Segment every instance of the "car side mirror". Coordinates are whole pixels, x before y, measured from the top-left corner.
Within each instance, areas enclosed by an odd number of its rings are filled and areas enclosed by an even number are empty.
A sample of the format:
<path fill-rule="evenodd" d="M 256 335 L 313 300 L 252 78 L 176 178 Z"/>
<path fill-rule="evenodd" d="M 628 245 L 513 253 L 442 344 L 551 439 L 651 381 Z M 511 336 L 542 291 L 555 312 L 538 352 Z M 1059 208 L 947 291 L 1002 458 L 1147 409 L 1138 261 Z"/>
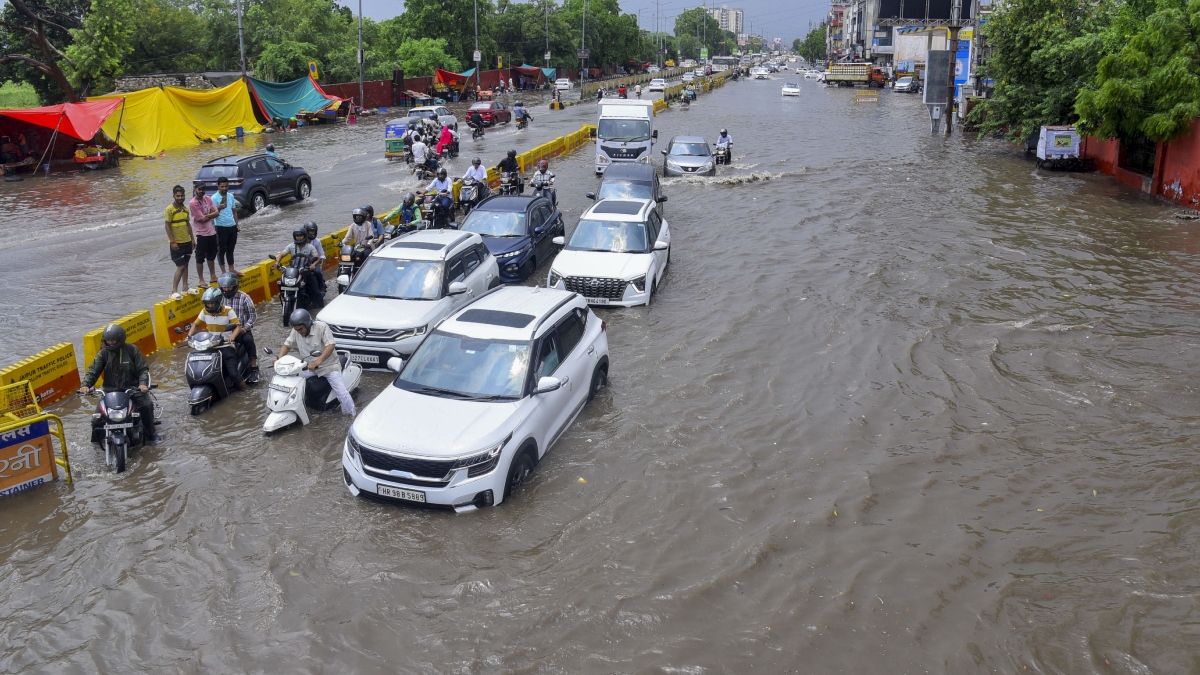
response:
<path fill-rule="evenodd" d="M 448 288 L 448 295 L 457 295 L 466 293 L 469 290 L 467 285 L 462 282 L 452 282 Z"/>
<path fill-rule="evenodd" d="M 664 203 L 668 201 L 668 197 L 665 195 L 661 195 L 655 200 L 659 203 Z"/>
<path fill-rule="evenodd" d="M 402 367 L 404 362 L 402 358 L 396 357 L 392 357 L 387 360 L 386 365 L 387 369 L 393 372 L 399 373 Z"/>
<path fill-rule="evenodd" d="M 652 133 L 652 139 L 657 139 L 658 137 L 658 130 L 654 130 Z"/>
<path fill-rule="evenodd" d="M 668 150 L 664 149 L 660 151 L 662 155 L 666 156 L 667 155 L 667 151 Z"/>
<path fill-rule="evenodd" d="M 270 355 L 274 355 L 274 351 L 270 348 L 268 347 L 264 347 L 263 350 L 264 353 Z"/>
<path fill-rule="evenodd" d="M 656 241 L 654 245 L 653 250 L 657 251 L 666 250 L 669 245 L 665 242 L 660 241 Z"/>
<path fill-rule="evenodd" d="M 534 229 L 534 233 L 538 235 L 539 235 L 543 234 L 546 230 L 547 229 L 543 226 L 539 226 L 535 228 Z"/>
<path fill-rule="evenodd" d="M 314 350 L 310 352 L 310 357 L 314 357 L 312 358 L 318 357 L 322 354 L 322 350 Z"/>
<path fill-rule="evenodd" d="M 593 192 L 587 192 L 585 195 L 588 199 L 595 200 L 597 195 Z"/>
<path fill-rule="evenodd" d="M 337 283 L 345 287 L 349 286 L 351 281 L 349 275 L 339 275 L 336 279 Z"/>
<path fill-rule="evenodd" d="M 534 392 L 535 396 L 555 391 L 559 389 L 567 382 L 567 378 L 560 379 L 547 376 L 539 379 L 537 386 Z"/>
<path fill-rule="evenodd" d="M 561 236 L 552 238 L 552 243 L 556 245 L 561 246 L 565 245 L 565 237 Z"/>

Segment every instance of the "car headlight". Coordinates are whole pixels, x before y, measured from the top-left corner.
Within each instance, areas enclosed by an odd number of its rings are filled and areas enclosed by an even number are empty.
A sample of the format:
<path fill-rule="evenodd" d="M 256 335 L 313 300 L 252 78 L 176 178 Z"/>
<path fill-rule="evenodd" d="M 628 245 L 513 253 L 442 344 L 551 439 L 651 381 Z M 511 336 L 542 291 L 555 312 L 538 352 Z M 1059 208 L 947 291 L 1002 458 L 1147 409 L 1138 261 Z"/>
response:
<path fill-rule="evenodd" d="M 423 335 L 427 332 L 429 327 L 428 325 L 400 331 L 395 338 L 397 341 Z"/>
<path fill-rule="evenodd" d="M 479 452 L 456 460 L 451 470 L 472 467 L 471 476 L 480 475 L 494 468 L 502 450 L 512 438 L 511 432 L 504 440 Z"/>
<path fill-rule="evenodd" d="M 710 160 L 704 164 L 701 168 L 700 170 L 703 171 L 711 170 L 714 166 L 712 160 Z"/>
<path fill-rule="evenodd" d="M 128 409 L 114 409 L 109 412 L 109 417 L 110 421 L 115 422 L 123 422 L 128 416 Z"/>
<path fill-rule="evenodd" d="M 644 293 L 646 286 L 646 275 L 642 275 L 633 279 L 629 282 L 634 288 L 638 293 Z"/>
<path fill-rule="evenodd" d="M 668 159 L 665 163 L 668 168 L 677 169 L 683 168 L 676 162 Z"/>
<path fill-rule="evenodd" d="M 518 250 L 496 255 L 495 257 L 499 260 L 514 258 L 519 256 L 529 251 L 531 247 L 527 246 Z"/>
<path fill-rule="evenodd" d="M 549 288 L 553 288 L 557 287 L 562 280 L 562 276 L 554 270 L 552 269 L 549 273 L 548 279 L 547 283 Z"/>
<path fill-rule="evenodd" d="M 361 463 L 361 447 L 354 437 L 352 433 L 348 433 L 346 443 L 348 449 L 351 457 L 357 462 Z"/>
<path fill-rule="evenodd" d="M 597 157 L 597 164 L 607 164 L 611 163 L 611 159 L 607 156 L 603 154 L 599 154 Z"/>

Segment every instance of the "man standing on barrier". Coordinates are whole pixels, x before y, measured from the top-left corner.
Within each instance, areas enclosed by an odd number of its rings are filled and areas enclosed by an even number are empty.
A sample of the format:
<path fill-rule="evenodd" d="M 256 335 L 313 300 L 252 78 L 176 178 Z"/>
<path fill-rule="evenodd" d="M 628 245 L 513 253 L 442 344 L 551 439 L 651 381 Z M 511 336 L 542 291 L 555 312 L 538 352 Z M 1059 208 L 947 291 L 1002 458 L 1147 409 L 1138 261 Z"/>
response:
<path fill-rule="evenodd" d="M 126 343 L 126 330 L 119 325 L 110 323 L 102 333 L 103 348 L 99 350 L 82 380 L 80 394 L 87 395 L 102 374 L 105 379 L 104 391 L 116 391 L 137 390 L 131 397 L 133 404 L 138 408 L 146 442 L 157 442 L 161 438 L 156 434 L 153 404 L 147 393 L 150 383 L 148 364 L 137 346 Z M 98 441 L 97 432 L 103 436 L 103 419 L 93 419 L 92 442 Z"/>
<path fill-rule="evenodd" d="M 186 195 L 184 188 L 177 184 L 173 189 L 173 203 L 166 208 L 165 217 L 166 230 L 169 241 L 170 258 L 176 266 L 172 286 L 171 299 L 178 300 L 182 298 L 179 292 L 181 281 L 183 292 L 192 292 L 188 284 L 188 267 L 193 248 L 193 234 L 189 219 L 190 211 L 184 200 Z"/>

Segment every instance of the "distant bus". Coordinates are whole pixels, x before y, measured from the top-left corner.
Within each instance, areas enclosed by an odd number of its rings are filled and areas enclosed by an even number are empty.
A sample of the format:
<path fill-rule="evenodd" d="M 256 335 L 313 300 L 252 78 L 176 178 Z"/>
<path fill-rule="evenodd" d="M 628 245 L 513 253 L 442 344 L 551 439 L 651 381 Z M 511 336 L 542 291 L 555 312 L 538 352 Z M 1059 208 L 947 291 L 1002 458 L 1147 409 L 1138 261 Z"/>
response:
<path fill-rule="evenodd" d="M 739 57 L 733 56 L 716 56 L 711 59 L 713 67 L 720 69 L 724 69 L 738 65 L 739 61 Z"/>

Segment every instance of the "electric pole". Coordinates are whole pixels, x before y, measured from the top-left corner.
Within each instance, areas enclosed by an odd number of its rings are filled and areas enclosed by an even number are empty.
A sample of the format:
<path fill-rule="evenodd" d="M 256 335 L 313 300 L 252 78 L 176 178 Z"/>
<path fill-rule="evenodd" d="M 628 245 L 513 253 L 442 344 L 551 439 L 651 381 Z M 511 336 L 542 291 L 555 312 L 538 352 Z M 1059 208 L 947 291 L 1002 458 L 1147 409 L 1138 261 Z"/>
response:
<path fill-rule="evenodd" d="M 545 11 L 545 26 L 546 34 L 545 59 L 546 63 L 545 66 L 548 70 L 550 66 L 550 56 L 549 33 L 548 26 L 549 10 L 550 4 L 549 0 L 546 0 Z"/>
<path fill-rule="evenodd" d="M 242 13 L 241 0 L 237 0 L 238 31 L 239 39 L 239 44 L 241 59 L 241 63 L 242 77 L 245 78 L 247 74 L 246 66 L 242 18 Z"/>
<path fill-rule="evenodd" d="M 955 85 L 957 60 L 959 25 L 961 17 L 961 0 L 952 0 L 951 9 L 951 20 L 948 30 L 948 45 L 950 60 L 948 83 L 948 93 L 944 129 L 947 136 L 952 134 L 952 121 L 955 98 Z"/>
<path fill-rule="evenodd" d="M 475 72 L 477 80 L 477 93 L 481 88 L 481 75 L 480 70 L 481 54 L 479 48 L 478 13 L 478 0 L 474 1 L 474 19 L 475 29 L 474 50 Z"/>
<path fill-rule="evenodd" d="M 583 90 L 586 73 L 587 54 L 586 43 L 586 32 L 587 0 L 584 0 L 584 9 L 582 18 L 581 37 L 581 46 L 579 54 L 581 61 L 581 68 L 580 99 L 583 100 L 584 94 Z"/>
<path fill-rule="evenodd" d="M 360 92 L 359 102 L 361 107 L 365 108 L 364 81 L 364 62 L 363 39 L 362 2 L 362 0 L 359 0 L 358 53 L 359 88 Z"/>

